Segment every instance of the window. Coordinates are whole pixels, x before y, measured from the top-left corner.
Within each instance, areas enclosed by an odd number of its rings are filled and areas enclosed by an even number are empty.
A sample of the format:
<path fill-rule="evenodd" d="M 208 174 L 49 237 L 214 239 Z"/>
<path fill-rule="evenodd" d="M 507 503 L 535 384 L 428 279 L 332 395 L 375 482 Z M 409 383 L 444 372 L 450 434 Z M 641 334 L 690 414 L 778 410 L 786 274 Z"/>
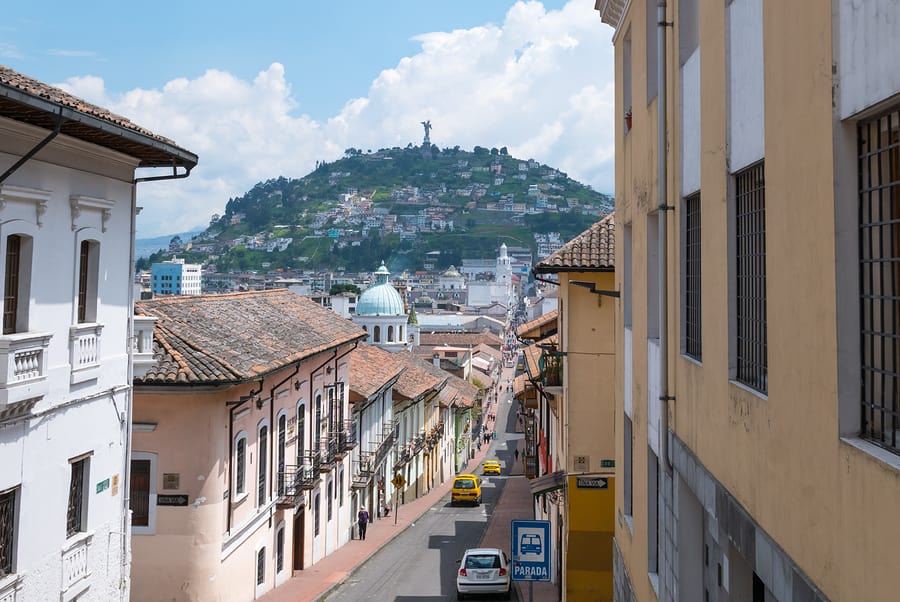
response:
<path fill-rule="evenodd" d="M 684 299 L 682 332 L 684 353 L 698 361 L 702 359 L 701 328 L 701 223 L 700 192 L 684 198 L 684 216 L 683 257 Z"/>
<path fill-rule="evenodd" d="M 97 322 L 97 299 L 99 264 L 99 244 L 95 241 L 85 240 L 81 242 L 78 281 L 78 298 L 77 319 L 78 323 Z"/>
<path fill-rule="evenodd" d="M 7 237 L 6 242 L 6 260 L 5 265 L 4 290 L 3 334 L 9 334 L 28 331 L 27 316 L 30 294 L 31 237 L 14 234 Z"/>
<path fill-rule="evenodd" d="M 262 426 L 258 432 L 258 447 L 257 451 L 258 457 L 258 477 L 257 506 L 263 506 L 266 502 L 267 496 L 266 496 L 268 448 L 268 426 Z"/>
<path fill-rule="evenodd" d="M 623 105 L 623 112 L 626 117 L 625 122 L 626 126 L 624 130 L 626 136 L 630 130 L 630 117 L 633 109 L 632 92 L 632 44 L 631 29 L 629 28 L 625 34 L 622 49 L 622 83 Z"/>
<path fill-rule="evenodd" d="M 314 449 L 320 444 L 322 436 L 322 398 L 321 393 L 317 393 L 315 401 L 315 421 L 314 426 L 316 435 L 316 439 L 313 443 L 313 447 Z"/>
<path fill-rule="evenodd" d="M 394 327 L 391 325 L 388 326 L 387 337 L 387 342 L 393 342 L 394 340 Z"/>
<path fill-rule="evenodd" d="M 900 393 L 900 143 L 900 107 L 859 125 L 859 221 L 861 369 L 861 436 L 896 453 L 900 453 L 900 409 L 897 404 Z"/>
<path fill-rule="evenodd" d="M 286 420 L 286 415 L 282 414 L 278 419 L 277 446 L 277 469 L 279 477 L 277 482 L 279 483 L 279 496 L 284 493 L 284 480 L 283 476 L 285 472 Z"/>
<path fill-rule="evenodd" d="M 276 533 L 276 541 L 275 545 L 276 549 L 275 553 L 276 557 L 275 559 L 276 563 L 276 572 L 280 573 L 283 569 L 284 565 L 284 525 L 282 524 L 278 529 Z"/>
<path fill-rule="evenodd" d="M 624 443 L 624 456 L 623 465 L 624 481 L 623 502 L 625 515 L 629 517 L 633 515 L 633 445 L 632 422 L 629 416 L 625 414 L 623 431 Z"/>
<path fill-rule="evenodd" d="M 130 507 L 132 512 L 131 526 L 148 527 L 150 515 L 150 493 L 151 461 L 147 459 L 131 459 L 131 476 L 129 488 Z"/>
<path fill-rule="evenodd" d="M 298 407 L 297 414 L 297 456 L 298 460 L 302 460 L 305 452 L 305 404 L 301 403 Z"/>
<path fill-rule="evenodd" d="M 623 264 L 621 286 L 622 291 L 621 296 L 623 309 L 622 310 L 624 327 L 627 329 L 632 329 L 632 227 L 630 223 L 623 226 Z"/>
<path fill-rule="evenodd" d="M 257 551 L 256 560 L 256 584 L 261 585 L 265 583 L 265 564 L 266 548 L 264 547 Z"/>
<path fill-rule="evenodd" d="M 88 482 L 88 465 L 89 457 L 84 457 L 70 461 L 71 471 L 66 525 L 68 538 L 78 533 L 85 531 L 85 518 L 86 486 Z"/>
<path fill-rule="evenodd" d="M 13 560 L 15 548 L 16 514 L 17 489 L 13 489 L 0 493 L 0 578 L 13 573 L 15 568 Z"/>
<path fill-rule="evenodd" d="M 334 499 L 333 494 L 333 482 L 329 480 L 327 487 L 327 496 L 326 500 L 327 514 L 327 520 L 331 522 L 333 515 L 333 503 Z"/>
<path fill-rule="evenodd" d="M 647 215 L 646 244 L 646 279 L 647 301 L 647 339 L 659 339 L 660 296 L 659 285 L 659 218 L 657 213 Z"/>
<path fill-rule="evenodd" d="M 239 433 L 235 441 L 234 457 L 235 475 L 234 491 L 237 497 L 246 493 L 247 444 L 247 438 L 246 433 Z"/>
<path fill-rule="evenodd" d="M 313 510 L 314 518 L 314 535 L 318 536 L 320 532 L 320 494 L 316 493 L 314 500 L 314 506 Z"/>
<path fill-rule="evenodd" d="M 736 323 L 736 380 L 762 393 L 767 393 L 766 264 L 766 244 L 764 163 L 760 162 L 735 174 L 735 215 Z"/>
<path fill-rule="evenodd" d="M 377 343 L 381 342 L 380 339 L 380 326 L 375 325 L 373 330 L 374 332 L 374 342 Z"/>
<path fill-rule="evenodd" d="M 657 46 L 657 23 L 658 19 L 657 14 L 657 10 L 658 0 L 646 0 L 645 13 L 645 18 L 646 28 L 645 32 L 646 64 L 646 100 L 648 105 L 657 97 L 658 87 L 657 74 L 658 63 Z"/>
<path fill-rule="evenodd" d="M 648 445 L 647 487 L 648 559 L 648 573 L 659 573 L 658 560 L 659 556 L 658 552 L 659 536 L 658 503 L 659 481 L 658 477 L 659 471 L 659 462 L 657 456 Z"/>
<path fill-rule="evenodd" d="M 339 482 L 338 486 L 339 504 L 342 507 L 344 504 L 344 472 L 342 468 L 339 472 Z"/>

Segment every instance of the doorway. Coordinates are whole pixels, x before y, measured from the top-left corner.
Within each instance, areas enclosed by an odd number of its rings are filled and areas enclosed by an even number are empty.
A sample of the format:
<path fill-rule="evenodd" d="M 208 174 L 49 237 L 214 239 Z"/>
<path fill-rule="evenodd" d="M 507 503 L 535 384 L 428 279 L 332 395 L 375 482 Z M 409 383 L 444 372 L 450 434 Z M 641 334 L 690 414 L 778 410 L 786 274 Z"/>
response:
<path fill-rule="evenodd" d="M 302 570 L 304 566 L 304 540 L 305 528 L 304 530 L 305 517 L 303 508 L 294 513 L 293 526 L 293 548 L 292 559 L 293 557 L 292 571 Z"/>

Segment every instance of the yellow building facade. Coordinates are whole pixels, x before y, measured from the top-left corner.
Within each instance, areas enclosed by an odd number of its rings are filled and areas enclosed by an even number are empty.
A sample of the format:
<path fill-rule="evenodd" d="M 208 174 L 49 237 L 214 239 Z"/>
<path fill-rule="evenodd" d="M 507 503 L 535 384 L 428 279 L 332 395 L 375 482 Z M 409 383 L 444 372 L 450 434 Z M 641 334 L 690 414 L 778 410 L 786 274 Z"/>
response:
<path fill-rule="evenodd" d="M 615 218 L 611 213 L 536 265 L 534 271 L 537 277 L 552 278 L 558 283 L 559 304 L 556 345 L 543 344 L 539 388 L 543 399 L 538 410 L 542 422 L 544 416 L 552 423 L 543 429 L 549 436 L 539 438 L 552 448 L 549 455 L 556 460 L 547 464 L 556 470 L 532 481 L 532 491 L 535 495 L 536 516 L 550 520 L 558 534 L 560 591 L 563 600 L 613 601 L 613 566 L 612 545 L 615 521 L 615 317 L 617 292 L 615 288 Z M 555 503 L 554 513 L 546 498 Z M 560 488 L 548 494 L 549 487 Z"/>
<path fill-rule="evenodd" d="M 616 518 L 613 554 L 616 600 L 896 600 L 898 595 L 892 579 L 900 528 L 897 512 L 900 488 L 900 270 L 900 68 L 900 4 L 894 0 L 851 1 L 691 0 L 596 0 L 601 19 L 615 29 L 616 79 L 616 284 L 621 293 L 616 330 Z"/>

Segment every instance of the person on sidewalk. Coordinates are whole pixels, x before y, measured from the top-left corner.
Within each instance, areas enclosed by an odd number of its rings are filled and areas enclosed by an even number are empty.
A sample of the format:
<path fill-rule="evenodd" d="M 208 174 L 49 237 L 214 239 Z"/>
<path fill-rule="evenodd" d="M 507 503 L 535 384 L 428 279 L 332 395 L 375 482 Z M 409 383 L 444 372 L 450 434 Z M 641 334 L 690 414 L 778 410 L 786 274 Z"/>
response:
<path fill-rule="evenodd" d="M 366 508 L 362 507 L 358 514 L 358 523 L 360 539 L 365 541 L 366 537 L 367 524 L 370 522 L 370 517 L 369 513 Z"/>
<path fill-rule="evenodd" d="M 514 452 L 514 454 L 516 462 L 518 462 L 519 456 L 519 451 L 517 447 Z"/>

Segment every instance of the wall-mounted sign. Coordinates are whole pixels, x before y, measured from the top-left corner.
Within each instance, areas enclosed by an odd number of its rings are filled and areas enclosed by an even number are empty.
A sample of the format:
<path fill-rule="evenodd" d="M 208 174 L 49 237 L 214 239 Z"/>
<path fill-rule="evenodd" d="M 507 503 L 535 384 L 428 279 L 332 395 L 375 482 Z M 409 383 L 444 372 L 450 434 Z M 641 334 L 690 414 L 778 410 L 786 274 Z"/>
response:
<path fill-rule="evenodd" d="M 188 494 L 159 494 L 157 497 L 157 506 L 188 506 Z"/>
<path fill-rule="evenodd" d="M 176 490 L 180 489 L 180 473 L 163 473 L 163 490 Z"/>
<path fill-rule="evenodd" d="M 608 489 L 608 482 L 607 478 L 585 477 L 577 477 L 576 482 L 576 487 L 579 488 L 604 489 Z"/>
<path fill-rule="evenodd" d="M 111 496 L 115 496 L 118 494 L 119 480 L 119 475 L 115 474 L 112 478 L 111 491 Z"/>
<path fill-rule="evenodd" d="M 591 469 L 589 467 L 590 463 L 589 456 L 585 455 L 575 455 L 574 458 L 574 470 L 578 472 L 587 472 Z"/>
<path fill-rule="evenodd" d="M 98 494 L 105 490 L 109 488 L 110 484 L 110 479 L 108 478 L 104 480 L 97 483 L 96 488 L 96 493 Z"/>
<path fill-rule="evenodd" d="M 613 459 L 604 459 L 602 460 L 601 461 L 601 468 L 614 468 L 615 466 L 615 460 Z"/>

